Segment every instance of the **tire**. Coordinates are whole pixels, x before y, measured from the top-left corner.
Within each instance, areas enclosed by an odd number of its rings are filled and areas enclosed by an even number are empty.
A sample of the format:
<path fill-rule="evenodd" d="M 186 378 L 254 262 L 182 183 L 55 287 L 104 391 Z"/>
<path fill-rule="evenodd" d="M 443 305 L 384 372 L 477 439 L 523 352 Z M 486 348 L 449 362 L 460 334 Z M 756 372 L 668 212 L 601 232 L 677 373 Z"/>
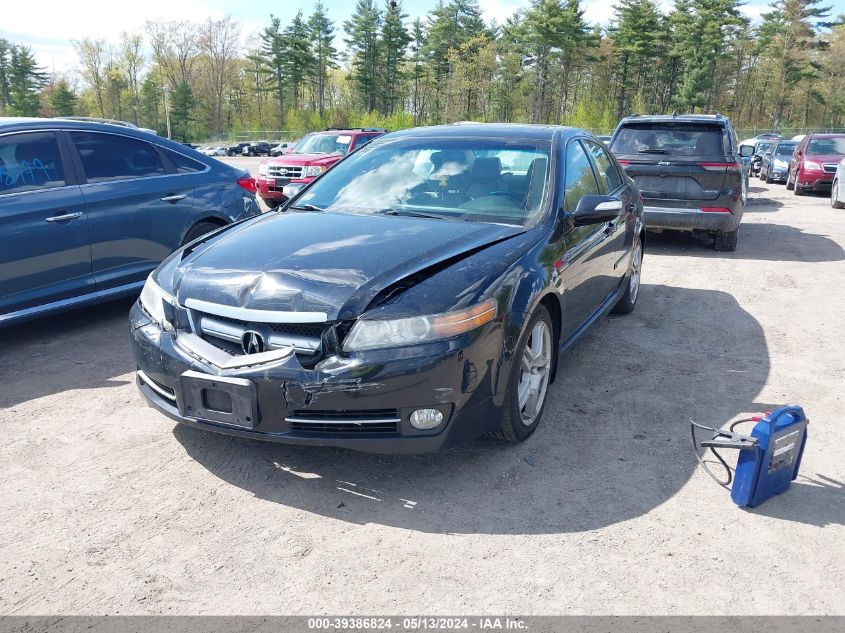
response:
<path fill-rule="evenodd" d="M 794 185 L 794 189 L 793 189 L 795 197 L 796 196 L 804 196 L 806 192 L 804 188 L 802 187 L 796 182 Z"/>
<path fill-rule="evenodd" d="M 221 227 L 220 225 L 212 222 L 204 221 L 198 223 L 191 228 L 186 235 L 182 243 L 183 246 L 204 235 Z"/>
<path fill-rule="evenodd" d="M 786 185 L 786 189 L 791 192 L 794 188 L 794 184 L 791 180 L 791 176 L 789 173 L 787 176 Z"/>
<path fill-rule="evenodd" d="M 269 209 L 274 209 L 281 205 L 282 201 L 277 200 L 273 199 L 268 199 L 262 198 L 262 201 L 267 205 Z"/>
<path fill-rule="evenodd" d="M 839 200 L 839 183 L 837 179 L 833 183 L 831 191 L 831 207 L 837 209 L 841 209 L 845 208 L 845 203 Z"/>
<path fill-rule="evenodd" d="M 554 330 L 550 315 L 545 307 L 539 306 L 530 319 L 517 347 L 514 363 L 509 380 L 499 429 L 491 433 L 497 439 L 512 443 L 524 442 L 536 429 L 542 417 L 555 358 L 555 345 Z M 525 372 L 524 368 L 535 356 L 531 351 L 532 347 L 547 358 L 537 361 L 545 364 L 544 375 L 537 381 L 538 374 Z M 520 406 L 520 384 L 525 385 L 526 392 L 524 405 Z M 536 398 L 531 398 L 532 387 L 537 389 Z M 540 369 L 541 364 L 534 367 Z M 530 407 L 531 411 L 523 411 Z"/>
<path fill-rule="evenodd" d="M 765 182 L 768 184 L 772 184 L 773 182 L 773 180 L 770 174 L 768 172 L 767 175 L 765 179 Z"/>
<path fill-rule="evenodd" d="M 629 314 L 634 310 L 638 296 L 643 255 L 642 243 L 639 239 L 634 247 L 631 262 L 631 268 L 628 275 L 627 286 L 625 292 L 612 310 L 613 313 L 624 315 Z"/>
<path fill-rule="evenodd" d="M 723 231 L 717 232 L 714 241 L 714 250 L 722 252 L 732 252 L 736 250 L 738 238 L 738 229 L 731 231 Z"/>

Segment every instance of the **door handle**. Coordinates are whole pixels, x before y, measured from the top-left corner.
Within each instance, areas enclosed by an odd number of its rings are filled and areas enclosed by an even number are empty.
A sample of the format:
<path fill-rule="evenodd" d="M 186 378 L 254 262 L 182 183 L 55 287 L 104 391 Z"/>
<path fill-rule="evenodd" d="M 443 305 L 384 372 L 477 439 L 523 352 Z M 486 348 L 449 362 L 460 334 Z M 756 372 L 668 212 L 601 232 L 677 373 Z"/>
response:
<path fill-rule="evenodd" d="M 179 201 L 185 198 L 187 194 L 178 194 L 174 195 L 170 195 L 160 198 L 161 201 L 174 203 Z"/>
<path fill-rule="evenodd" d="M 82 212 L 76 212 L 72 213 L 68 213 L 56 216 L 50 217 L 45 219 L 45 221 L 53 223 L 58 222 L 69 221 L 77 219 L 82 216 Z"/>

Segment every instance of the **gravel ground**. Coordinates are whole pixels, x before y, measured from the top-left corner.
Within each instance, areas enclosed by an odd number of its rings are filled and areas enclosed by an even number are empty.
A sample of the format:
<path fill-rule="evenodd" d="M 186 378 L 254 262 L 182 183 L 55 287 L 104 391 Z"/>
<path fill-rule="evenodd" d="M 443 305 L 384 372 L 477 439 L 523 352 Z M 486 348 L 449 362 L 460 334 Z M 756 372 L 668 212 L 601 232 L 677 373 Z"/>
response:
<path fill-rule="evenodd" d="M 485 438 L 443 454 L 407 457 L 371 456 L 346 451 L 257 443 L 181 427 L 147 407 L 135 389 L 127 339 L 127 300 L 0 330 L 0 614 L 450 614 L 845 614 L 845 476 L 843 411 L 845 271 L 845 211 L 833 211 L 824 197 L 797 198 L 780 186 L 764 186 L 755 179 L 736 254 L 715 253 L 704 240 L 668 235 L 649 235 L 639 304 L 632 316 L 605 318 L 564 357 L 541 426 L 528 443 L 510 447 Z M 812 422 L 801 475 L 788 492 L 753 511 L 741 510 L 698 468 L 689 443 L 689 418 L 713 426 L 785 403 L 803 403 Z"/>

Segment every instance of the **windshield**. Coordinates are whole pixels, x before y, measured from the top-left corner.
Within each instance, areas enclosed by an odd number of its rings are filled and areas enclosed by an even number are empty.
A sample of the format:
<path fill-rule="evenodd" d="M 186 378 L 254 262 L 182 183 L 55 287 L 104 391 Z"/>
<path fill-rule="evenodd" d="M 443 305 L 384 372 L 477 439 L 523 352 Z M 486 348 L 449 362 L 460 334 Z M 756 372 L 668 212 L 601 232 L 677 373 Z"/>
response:
<path fill-rule="evenodd" d="M 669 154 L 677 156 L 715 156 L 724 154 L 721 127 L 712 125 L 658 123 L 660 124 L 643 124 L 627 125 L 619 131 L 610 148 L 616 155 L 643 154 Z"/>
<path fill-rule="evenodd" d="M 778 144 L 778 145 L 775 151 L 775 156 L 791 156 L 795 148 L 795 144 Z"/>
<path fill-rule="evenodd" d="M 766 152 L 770 149 L 773 144 L 772 142 L 762 142 L 758 143 L 756 148 L 755 153 L 761 154 Z"/>
<path fill-rule="evenodd" d="M 839 155 L 845 155 L 845 137 L 839 138 L 824 138 L 811 140 L 807 150 L 807 155 L 812 156 Z"/>
<path fill-rule="evenodd" d="M 338 164 L 317 181 L 293 205 L 328 211 L 369 214 L 419 215 L 455 220 L 472 220 L 524 225 L 539 214 L 546 189 L 550 143 L 542 141 L 517 141 L 477 139 L 399 139 L 369 145 Z"/>
<path fill-rule="evenodd" d="M 294 148 L 293 153 L 302 154 L 326 154 L 347 155 L 352 141 L 352 136 L 348 134 L 325 134 L 321 133 L 308 135 L 301 139 Z"/>

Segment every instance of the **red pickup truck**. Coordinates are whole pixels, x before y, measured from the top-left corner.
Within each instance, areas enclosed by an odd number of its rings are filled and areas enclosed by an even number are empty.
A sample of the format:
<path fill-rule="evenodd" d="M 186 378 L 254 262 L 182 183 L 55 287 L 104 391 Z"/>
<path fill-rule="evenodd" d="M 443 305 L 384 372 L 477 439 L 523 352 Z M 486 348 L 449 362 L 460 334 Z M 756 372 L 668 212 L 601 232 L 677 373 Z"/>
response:
<path fill-rule="evenodd" d="M 258 194 L 270 208 L 275 208 L 284 202 L 346 155 L 387 132 L 385 129 L 369 128 L 341 129 L 330 128 L 324 131 L 311 133 L 303 137 L 289 153 L 263 161 L 259 166 L 257 183 L 258 187 Z"/>

